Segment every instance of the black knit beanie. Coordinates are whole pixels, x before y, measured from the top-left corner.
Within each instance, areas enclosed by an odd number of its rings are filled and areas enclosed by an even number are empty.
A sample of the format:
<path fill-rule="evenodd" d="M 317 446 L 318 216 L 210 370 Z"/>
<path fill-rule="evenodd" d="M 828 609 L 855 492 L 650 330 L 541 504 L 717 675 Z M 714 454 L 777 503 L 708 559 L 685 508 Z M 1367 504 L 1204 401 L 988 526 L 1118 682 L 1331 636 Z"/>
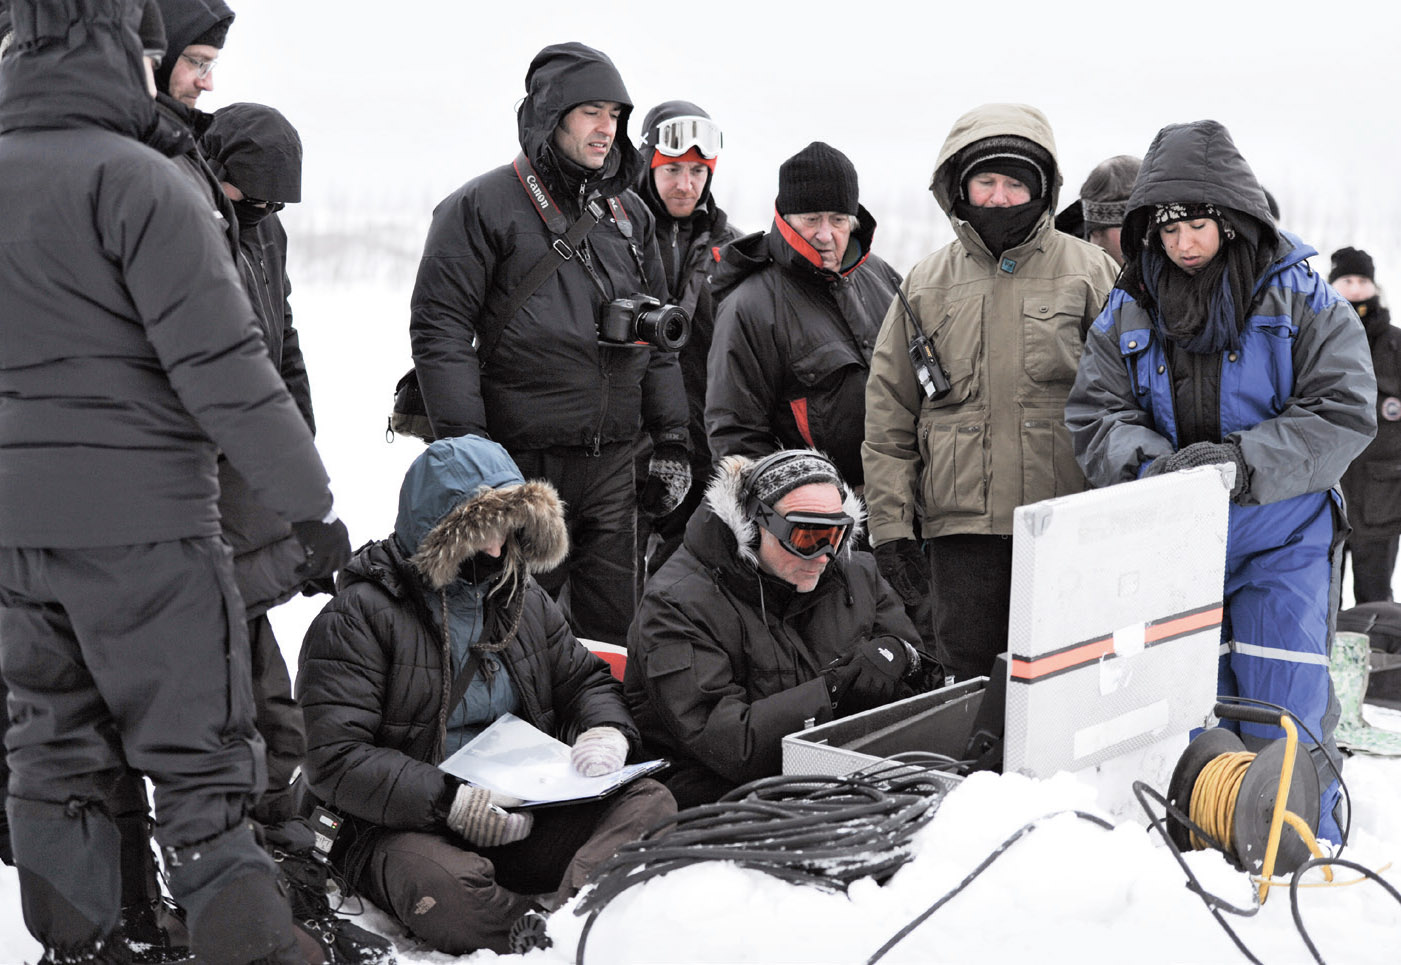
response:
<path fill-rule="evenodd" d="M 776 207 L 780 215 L 826 211 L 854 215 L 858 213 L 859 190 L 857 173 L 853 164 L 843 153 L 823 142 L 813 142 L 780 165 L 779 186 Z"/>
<path fill-rule="evenodd" d="M 746 502 L 751 504 L 756 500 L 772 506 L 785 495 L 801 486 L 816 483 L 829 483 L 842 490 L 842 481 L 833 463 L 822 454 L 814 450 L 795 449 L 779 451 L 757 462 L 750 470 L 745 482 Z M 746 512 L 751 511 L 751 506 L 745 505 Z"/>
<path fill-rule="evenodd" d="M 967 199 L 967 182 L 973 176 L 990 171 L 1017 179 L 1027 186 L 1034 200 L 1042 197 L 1054 173 L 1054 163 L 1049 153 L 1039 145 L 1029 139 L 1013 135 L 1000 135 L 979 140 L 965 147 L 959 154 L 957 165 L 959 171 L 958 184 L 961 198 Z"/>
<path fill-rule="evenodd" d="M 1358 275 L 1374 281 L 1374 263 L 1372 258 L 1366 251 L 1351 247 L 1344 247 L 1334 252 L 1331 256 L 1332 265 L 1327 279 L 1330 284 L 1340 277 L 1348 275 Z"/>

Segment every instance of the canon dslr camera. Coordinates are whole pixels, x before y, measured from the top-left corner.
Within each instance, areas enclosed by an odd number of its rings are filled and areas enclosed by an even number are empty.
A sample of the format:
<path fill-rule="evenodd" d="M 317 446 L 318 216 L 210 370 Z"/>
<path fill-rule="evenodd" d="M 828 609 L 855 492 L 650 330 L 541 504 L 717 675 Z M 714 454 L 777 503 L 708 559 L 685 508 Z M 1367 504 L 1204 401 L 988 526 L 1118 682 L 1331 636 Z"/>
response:
<path fill-rule="evenodd" d="M 650 344 L 665 350 L 673 351 L 683 347 L 689 335 L 690 323 L 687 313 L 677 305 L 663 304 L 656 298 L 642 294 L 635 294 L 630 298 L 618 298 L 603 306 L 598 325 L 600 341 L 610 344 L 630 345 L 640 343 Z"/>

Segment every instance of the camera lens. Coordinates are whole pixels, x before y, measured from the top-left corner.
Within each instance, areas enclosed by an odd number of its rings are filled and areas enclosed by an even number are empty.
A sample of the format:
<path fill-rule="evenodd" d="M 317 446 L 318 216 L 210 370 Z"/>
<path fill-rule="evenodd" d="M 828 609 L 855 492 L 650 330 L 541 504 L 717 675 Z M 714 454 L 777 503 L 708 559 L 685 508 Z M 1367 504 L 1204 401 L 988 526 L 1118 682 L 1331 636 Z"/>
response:
<path fill-rule="evenodd" d="M 665 305 L 639 313 L 636 322 L 636 330 L 639 338 L 665 350 L 674 351 L 682 347 L 688 339 L 690 327 L 689 318 L 684 310 L 674 305 Z"/>

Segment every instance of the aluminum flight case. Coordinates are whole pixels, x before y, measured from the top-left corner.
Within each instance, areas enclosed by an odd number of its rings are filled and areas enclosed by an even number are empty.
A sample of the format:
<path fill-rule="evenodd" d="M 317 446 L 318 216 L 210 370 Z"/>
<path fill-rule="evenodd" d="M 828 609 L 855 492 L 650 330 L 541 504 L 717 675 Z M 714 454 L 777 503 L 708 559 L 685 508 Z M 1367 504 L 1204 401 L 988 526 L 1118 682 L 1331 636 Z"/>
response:
<path fill-rule="evenodd" d="M 818 725 L 782 738 L 782 774 L 841 776 L 878 764 L 894 755 L 906 752 L 932 752 L 961 760 L 969 741 L 987 685 L 987 677 L 978 677 L 863 712 Z M 963 778 L 951 773 L 938 775 L 938 779 L 952 787 Z"/>

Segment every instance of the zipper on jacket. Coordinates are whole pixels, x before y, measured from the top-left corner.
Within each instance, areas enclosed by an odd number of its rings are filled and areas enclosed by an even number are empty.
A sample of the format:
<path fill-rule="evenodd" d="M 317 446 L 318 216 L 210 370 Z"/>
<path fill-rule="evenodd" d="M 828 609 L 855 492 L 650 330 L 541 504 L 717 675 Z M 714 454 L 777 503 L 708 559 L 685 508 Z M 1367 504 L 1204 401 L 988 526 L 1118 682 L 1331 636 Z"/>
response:
<path fill-rule="evenodd" d="M 594 431 L 589 447 L 585 452 L 586 456 L 597 457 L 601 455 L 601 435 L 603 426 L 607 416 L 607 406 L 610 393 L 611 377 L 601 357 L 600 360 L 600 370 L 601 382 L 599 419 Z"/>

